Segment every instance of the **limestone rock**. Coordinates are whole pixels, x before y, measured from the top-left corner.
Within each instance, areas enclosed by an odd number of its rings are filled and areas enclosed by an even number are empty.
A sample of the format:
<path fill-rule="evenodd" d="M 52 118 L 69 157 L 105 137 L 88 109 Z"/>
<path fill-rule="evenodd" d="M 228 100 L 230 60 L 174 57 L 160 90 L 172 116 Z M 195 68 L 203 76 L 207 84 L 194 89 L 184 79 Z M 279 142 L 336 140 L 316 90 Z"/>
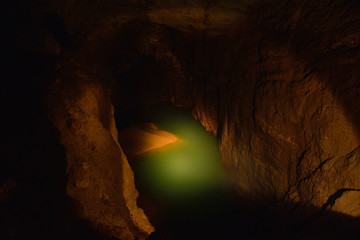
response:
<path fill-rule="evenodd" d="M 60 79 L 54 87 L 49 107 L 53 108 L 49 116 L 60 133 L 60 141 L 66 149 L 68 184 L 67 182 L 67 193 L 76 203 L 78 213 L 80 217 L 89 221 L 97 228 L 109 235 L 122 239 L 143 239 L 154 230 L 143 211 L 137 207 L 136 202 L 138 194 L 134 185 L 133 173 L 117 140 L 117 133 L 113 116 L 113 108 L 109 99 L 108 92 L 100 86 L 89 82 L 86 74 L 74 73 L 79 82 L 71 83 L 73 89 L 69 89 Z"/>

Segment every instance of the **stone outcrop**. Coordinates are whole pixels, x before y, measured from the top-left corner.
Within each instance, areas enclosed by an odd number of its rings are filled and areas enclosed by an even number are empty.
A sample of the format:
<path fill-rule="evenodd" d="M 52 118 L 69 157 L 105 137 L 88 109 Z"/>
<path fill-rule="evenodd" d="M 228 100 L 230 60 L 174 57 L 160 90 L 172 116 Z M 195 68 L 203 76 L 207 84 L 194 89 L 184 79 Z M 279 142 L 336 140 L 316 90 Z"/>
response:
<path fill-rule="evenodd" d="M 113 108 L 109 96 L 110 92 L 91 80 L 89 76 L 78 71 L 73 73 L 74 82 L 59 78 L 50 92 L 49 105 L 49 117 L 60 132 L 60 143 L 64 145 L 66 152 L 67 166 L 66 173 L 68 178 L 67 187 L 67 193 L 72 199 L 80 217 L 91 222 L 93 226 L 106 235 L 120 239 L 144 239 L 154 230 L 142 210 L 137 207 L 136 202 L 138 195 L 134 183 L 134 176 L 126 157 L 118 142 L 118 133 L 115 125 Z"/>

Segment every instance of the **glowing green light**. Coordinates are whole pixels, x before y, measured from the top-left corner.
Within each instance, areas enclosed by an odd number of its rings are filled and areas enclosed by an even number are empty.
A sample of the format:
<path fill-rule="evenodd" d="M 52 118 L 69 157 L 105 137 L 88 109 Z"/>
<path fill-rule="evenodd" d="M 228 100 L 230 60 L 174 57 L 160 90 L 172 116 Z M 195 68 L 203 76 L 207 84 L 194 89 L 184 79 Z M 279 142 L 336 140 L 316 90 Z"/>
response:
<path fill-rule="evenodd" d="M 161 129 L 176 135 L 180 139 L 178 142 L 150 152 L 133 161 L 133 168 L 135 172 L 136 184 L 138 188 L 141 192 L 152 196 L 158 200 L 164 202 L 177 202 L 190 201 L 223 191 L 227 186 L 227 179 L 222 166 L 216 138 L 205 130 L 198 121 L 194 120 L 188 112 L 170 107 L 161 107 L 146 113 L 148 117 L 145 120 L 153 122 Z"/>

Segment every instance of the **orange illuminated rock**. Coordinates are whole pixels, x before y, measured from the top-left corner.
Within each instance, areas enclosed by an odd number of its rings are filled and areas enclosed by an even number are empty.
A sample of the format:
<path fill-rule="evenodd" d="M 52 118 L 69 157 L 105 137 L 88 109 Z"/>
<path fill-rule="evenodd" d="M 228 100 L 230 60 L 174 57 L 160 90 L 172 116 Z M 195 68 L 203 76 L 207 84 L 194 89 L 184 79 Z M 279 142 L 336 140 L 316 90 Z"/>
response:
<path fill-rule="evenodd" d="M 70 83 L 72 91 L 65 87 L 66 79 L 58 82 L 53 86 L 49 101 L 52 110 L 49 113 L 49 117 L 60 133 L 60 141 L 66 152 L 68 181 L 66 187 L 66 194 L 78 204 L 74 209 L 80 219 L 90 222 L 94 228 L 110 238 L 123 239 L 145 239 L 155 230 L 142 210 L 136 204 L 138 193 L 135 187 L 133 172 L 123 151 L 117 140 L 118 133 L 113 115 L 113 108 L 107 91 L 98 84 L 86 83 L 88 76 L 80 71 L 73 75 L 77 81 Z"/>
<path fill-rule="evenodd" d="M 132 157 L 137 156 L 156 149 L 161 148 L 169 144 L 176 143 L 179 139 L 175 135 L 163 130 L 161 130 L 153 123 L 144 123 L 136 126 L 125 128 L 119 135 L 119 142 L 128 157 Z"/>

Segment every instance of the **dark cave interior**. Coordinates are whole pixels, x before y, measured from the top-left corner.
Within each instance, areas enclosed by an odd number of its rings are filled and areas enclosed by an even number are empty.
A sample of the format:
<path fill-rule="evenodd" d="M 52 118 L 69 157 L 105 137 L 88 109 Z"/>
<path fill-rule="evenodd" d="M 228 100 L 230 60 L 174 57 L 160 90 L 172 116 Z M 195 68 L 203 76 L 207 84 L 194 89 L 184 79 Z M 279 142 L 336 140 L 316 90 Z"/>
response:
<path fill-rule="evenodd" d="M 198 0 L 194 1 L 128 0 L 121 1 L 81 0 L 72 1 L 16 0 L 5 4 L 3 36 L 4 70 L 1 92 L 3 114 L 1 128 L 6 140 L 1 146 L 2 159 L 0 167 L 0 239 L 178 239 L 358 239 L 360 224 L 360 71 L 360 1 L 302 1 L 270 0 L 264 1 Z M 143 122 L 138 114 L 161 102 L 183 109 L 216 138 L 222 165 L 232 187 L 231 200 L 219 203 L 227 209 L 218 214 L 206 215 L 213 199 L 193 201 L 193 210 L 190 205 L 182 209 L 175 225 L 157 220 L 160 214 L 153 210 L 137 183 L 136 166 L 118 138 L 122 130 Z M 195 215 L 201 205 L 206 210 L 199 216 Z"/>

